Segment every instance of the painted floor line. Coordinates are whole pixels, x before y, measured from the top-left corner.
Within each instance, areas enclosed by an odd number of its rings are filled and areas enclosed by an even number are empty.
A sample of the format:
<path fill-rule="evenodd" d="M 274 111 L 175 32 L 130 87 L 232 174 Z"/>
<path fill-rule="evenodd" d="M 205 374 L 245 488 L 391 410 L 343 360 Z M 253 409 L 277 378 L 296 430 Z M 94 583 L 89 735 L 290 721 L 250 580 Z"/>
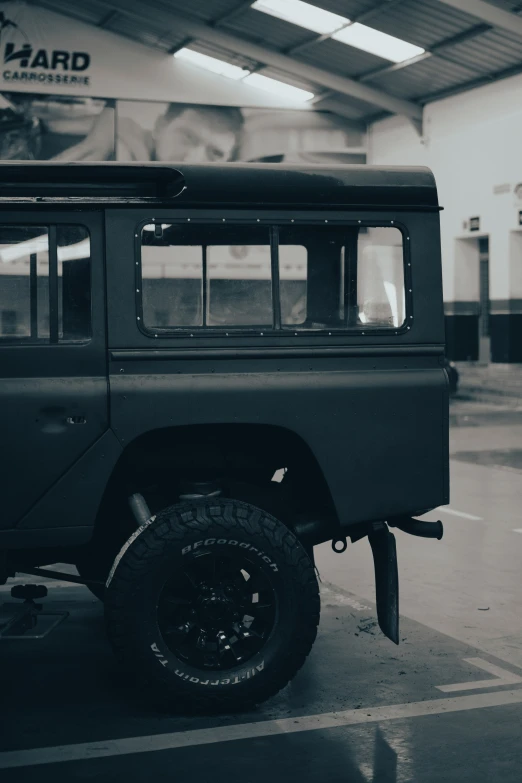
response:
<path fill-rule="evenodd" d="M 464 662 L 471 664 L 493 675 L 493 679 L 480 680 L 439 686 L 434 686 L 439 690 L 446 693 L 495 687 L 522 683 L 522 677 L 508 670 L 479 658 L 464 658 Z"/>
<path fill-rule="evenodd" d="M 378 722 L 452 713 L 483 708 L 522 704 L 522 688 L 517 689 L 376 707 L 364 708 L 299 717 L 240 724 L 211 728 L 145 736 L 15 751 L 0 753 L 0 769 L 16 768 L 121 756 L 141 753 L 171 750 L 227 742 L 319 730 L 331 729 Z"/>
<path fill-rule="evenodd" d="M 439 507 L 438 511 L 451 515 L 471 520 L 476 521 L 483 521 L 483 518 L 464 512 L 459 511 L 448 507 Z"/>
<path fill-rule="evenodd" d="M 519 529 L 513 529 L 513 532 L 522 533 L 522 528 L 517 528 Z"/>

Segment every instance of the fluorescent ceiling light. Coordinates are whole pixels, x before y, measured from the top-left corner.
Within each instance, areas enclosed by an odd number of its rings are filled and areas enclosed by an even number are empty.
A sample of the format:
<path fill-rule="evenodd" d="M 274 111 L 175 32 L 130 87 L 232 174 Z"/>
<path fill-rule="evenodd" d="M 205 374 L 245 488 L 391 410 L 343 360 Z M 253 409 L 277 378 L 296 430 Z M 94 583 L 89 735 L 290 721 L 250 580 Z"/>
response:
<path fill-rule="evenodd" d="M 350 20 L 344 17 L 317 7 L 301 0 L 256 0 L 251 7 L 254 9 L 291 23 L 295 24 L 322 35 L 332 33 L 348 24 Z"/>
<path fill-rule="evenodd" d="M 307 101 L 315 97 L 313 93 L 256 73 L 251 74 L 250 71 L 209 56 L 201 54 L 189 48 L 182 48 L 173 56 L 234 80 L 241 80 L 245 83 L 283 97 L 298 101 Z"/>
<path fill-rule="evenodd" d="M 174 57 L 191 63 L 212 72 L 238 81 L 250 72 L 237 66 L 215 58 L 200 53 L 188 48 L 183 48 L 174 54 Z"/>
<path fill-rule="evenodd" d="M 424 49 L 362 24 L 355 23 L 333 34 L 332 38 L 340 42 L 347 44 L 396 63 L 403 62 L 423 53 Z"/>
<path fill-rule="evenodd" d="M 333 39 L 360 49 L 396 63 L 403 62 L 423 53 L 424 49 L 360 23 L 353 23 L 347 18 L 322 9 L 301 0 L 257 0 L 253 3 L 252 8 L 312 31 L 322 35 L 330 35 Z"/>
<path fill-rule="evenodd" d="M 257 73 L 253 73 L 243 78 L 243 83 L 269 92 L 273 94 L 288 98 L 292 100 L 303 101 L 309 101 L 314 97 L 314 93 L 310 92 L 262 75 Z"/>

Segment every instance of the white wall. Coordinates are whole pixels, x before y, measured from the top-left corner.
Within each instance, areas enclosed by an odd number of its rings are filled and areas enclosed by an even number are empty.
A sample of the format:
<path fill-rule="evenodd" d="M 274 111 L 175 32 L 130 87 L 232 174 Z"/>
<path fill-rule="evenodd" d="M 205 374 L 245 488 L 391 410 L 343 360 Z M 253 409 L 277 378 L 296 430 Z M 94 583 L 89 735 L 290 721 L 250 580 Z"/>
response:
<path fill-rule="evenodd" d="M 400 117 L 393 117 L 374 124 L 369 131 L 368 163 L 380 164 L 428 165 L 433 171 L 437 180 L 440 202 L 444 207 L 441 217 L 445 300 L 474 298 L 476 286 L 465 263 L 460 263 L 461 251 L 465 244 L 456 240 L 464 237 L 490 235 L 490 297 L 495 300 L 521 296 L 522 276 L 520 269 L 522 265 L 521 244 L 510 232 L 518 229 L 518 211 L 522 209 L 522 200 L 518 201 L 513 188 L 522 181 L 522 75 L 511 78 L 430 104 L 424 110 L 424 137 L 422 141 L 408 121 Z M 480 216 L 481 233 L 471 232 L 462 225 L 472 216 Z M 495 194 L 494 188 L 505 185 L 505 192 Z M 462 296 L 463 290 L 469 290 L 469 297 Z"/>

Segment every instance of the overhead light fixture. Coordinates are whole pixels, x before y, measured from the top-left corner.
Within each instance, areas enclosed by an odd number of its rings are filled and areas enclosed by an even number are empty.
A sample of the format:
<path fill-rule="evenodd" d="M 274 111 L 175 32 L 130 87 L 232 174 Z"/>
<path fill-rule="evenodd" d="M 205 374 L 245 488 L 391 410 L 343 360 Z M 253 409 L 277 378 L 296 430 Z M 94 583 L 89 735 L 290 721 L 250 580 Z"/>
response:
<path fill-rule="evenodd" d="M 331 37 L 335 40 L 391 61 L 395 63 L 403 62 L 424 53 L 424 49 L 378 30 L 359 23 L 354 23 L 334 33 Z"/>
<path fill-rule="evenodd" d="M 308 91 L 262 75 L 258 73 L 252 73 L 243 79 L 243 83 L 269 92 L 273 94 L 293 100 L 305 102 L 310 100 L 314 97 L 314 93 Z"/>
<path fill-rule="evenodd" d="M 183 48 L 174 54 L 175 57 L 191 63 L 217 74 L 239 81 L 240 80 L 249 85 L 295 101 L 308 101 L 314 97 L 314 93 L 293 86 L 248 70 L 239 67 L 218 59 L 200 53 L 188 48 Z"/>
<path fill-rule="evenodd" d="M 291 23 L 295 24 L 322 35 L 329 35 L 348 24 L 350 20 L 344 17 L 317 7 L 302 0 L 256 0 L 251 7 L 254 9 Z"/>
<path fill-rule="evenodd" d="M 357 22 L 351 23 L 350 19 L 319 8 L 302 0 L 256 0 L 251 7 L 254 9 L 320 34 L 329 36 L 335 40 L 341 42 L 396 63 L 403 62 L 424 53 L 425 49 Z"/>
<path fill-rule="evenodd" d="M 209 71 L 226 77 L 235 80 L 240 80 L 251 72 L 240 67 L 210 56 L 205 55 L 188 48 L 183 48 L 174 54 L 174 57 L 203 68 Z"/>

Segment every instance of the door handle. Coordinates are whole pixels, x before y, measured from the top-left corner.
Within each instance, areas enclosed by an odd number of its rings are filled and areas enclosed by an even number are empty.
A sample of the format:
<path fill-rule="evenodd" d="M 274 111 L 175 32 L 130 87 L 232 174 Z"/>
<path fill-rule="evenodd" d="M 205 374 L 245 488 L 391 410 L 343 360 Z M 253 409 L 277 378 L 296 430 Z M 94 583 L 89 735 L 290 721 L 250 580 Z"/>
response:
<path fill-rule="evenodd" d="M 86 424 L 86 417 L 82 415 L 76 415 L 74 416 L 70 416 L 66 418 L 66 423 L 70 425 L 79 424 Z"/>

